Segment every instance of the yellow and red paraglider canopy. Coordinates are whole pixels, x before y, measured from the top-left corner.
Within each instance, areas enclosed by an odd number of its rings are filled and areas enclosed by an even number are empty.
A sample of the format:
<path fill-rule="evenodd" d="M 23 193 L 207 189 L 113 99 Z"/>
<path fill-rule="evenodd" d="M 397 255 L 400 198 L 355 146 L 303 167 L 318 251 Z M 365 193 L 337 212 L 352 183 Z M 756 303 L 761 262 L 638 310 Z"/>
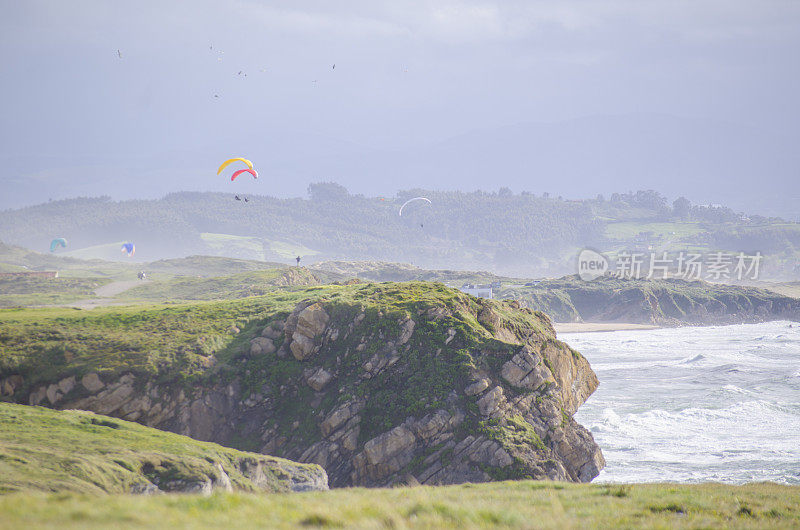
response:
<path fill-rule="evenodd" d="M 244 158 L 231 158 L 222 163 L 218 170 L 217 174 L 219 175 L 228 165 L 236 161 L 242 161 L 247 165 L 249 169 L 253 169 L 253 164 L 251 161 Z"/>

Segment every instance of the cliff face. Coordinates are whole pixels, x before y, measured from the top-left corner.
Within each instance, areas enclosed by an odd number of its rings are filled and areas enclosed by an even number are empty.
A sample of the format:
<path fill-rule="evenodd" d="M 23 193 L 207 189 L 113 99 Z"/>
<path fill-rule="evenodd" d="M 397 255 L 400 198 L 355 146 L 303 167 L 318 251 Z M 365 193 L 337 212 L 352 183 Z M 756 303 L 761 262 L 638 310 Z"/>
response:
<path fill-rule="evenodd" d="M 605 461 L 591 434 L 571 417 L 599 384 L 586 359 L 557 340 L 548 317 L 513 303 L 476 299 L 436 284 L 384 284 L 339 287 L 337 291 L 308 296 L 288 311 L 277 311 L 236 331 L 250 338 L 226 360 L 209 358 L 207 375 L 187 385 L 133 370 L 112 376 L 89 372 L 23 388 L 22 383 L 13 397 L 33 404 L 90 410 L 209 441 L 320 465 L 327 471 L 331 486 L 381 486 L 399 483 L 444 484 L 524 477 L 585 482 L 597 476 Z"/>
<path fill-rule="evenodd" d="M 800 320 L 800 300 L 757 288 L 707 283 L 700 281 L 691 282 L 678 279 L 652 280 L 619 279 L 607 277 L 585 282 L 572 276 L 543 282 L 534 286 L 506 289 L 500 294 L 504 298 L 517 299 L 532 308 L 546 312 L 559 322 L 622 322 L 664 325 L 705 325 L 759 322 L 774 320 Z"/>

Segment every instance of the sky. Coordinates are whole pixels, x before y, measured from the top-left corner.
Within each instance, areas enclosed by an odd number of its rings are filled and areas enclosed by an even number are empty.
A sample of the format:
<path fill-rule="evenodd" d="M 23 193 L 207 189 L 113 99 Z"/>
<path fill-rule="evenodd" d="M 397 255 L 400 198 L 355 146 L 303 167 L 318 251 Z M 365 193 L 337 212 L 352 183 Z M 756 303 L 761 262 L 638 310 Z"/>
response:
<path fill-rule="evenodd" d="M 575 197 L 652 187 L 673 198 L 684 194 L 696 202 L 727 202 L 738 208 L 797 217 L 800 213 L 800 97 L 800 2 L 765 0 L 414 1 L 194 1 L 148 2 L 0 0 L 0 102 L 0 209 L 65 197 L 107 194 L 115 198 L 156 197 L 177 190 L 230 191 L 231 182 L 215 173 L 220 161 L 238 155 L 253 160 L 261 176 L 258 182 L 236 182 L 243 191 L 279 196 L 304 196 L 307 183 L 324 180 L 339 181 L 354 192 L 383 196 L 414 187 L 495 190 L 500 187 Z"/>

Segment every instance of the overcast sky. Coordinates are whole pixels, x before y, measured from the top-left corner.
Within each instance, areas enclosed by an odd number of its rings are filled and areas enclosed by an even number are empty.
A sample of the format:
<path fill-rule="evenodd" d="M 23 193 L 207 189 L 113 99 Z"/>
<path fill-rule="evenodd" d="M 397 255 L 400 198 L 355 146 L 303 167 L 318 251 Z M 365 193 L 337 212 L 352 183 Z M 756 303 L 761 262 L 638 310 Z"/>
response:
<path fill-rule="evenodd" d="M 0 52 L 2 117 L 0 137 L 2 208 L 37 200 L 30 182 L 58 197 L 95 191 L 116 196 L 152 196 L 171 189 L 222 189 L 214 167 L 227 156 L 248 156 L 278 180 L 265 193 L 298 196 L 309 180 L 343 177 L 352 190 L 389 194 L 403 187 L 402 175 L 363 174 L 325 175 L 324 157 L 369 157 L 390 166 L 408 153 L 464 133 L 493 130 L 522 123 L 553 123 L 599 116 L 658 115 L 720 124 L 721 130 L 745 130 L 756 137 L 783 138 L 796 146 L 800 127 L 800 2 L 793 0 L 665 0 L 450 2 L 170 1 L 148 2 L 0 0 Z M 778 180 L 798 196 L 799 168 L 792 167 Z M 480 188 L 493 189 L 505 184 L 501 173 Z M 302 161 L 314 158 L 313 172 Z M 453 188 L 449 181 L 429 186 Z"/>

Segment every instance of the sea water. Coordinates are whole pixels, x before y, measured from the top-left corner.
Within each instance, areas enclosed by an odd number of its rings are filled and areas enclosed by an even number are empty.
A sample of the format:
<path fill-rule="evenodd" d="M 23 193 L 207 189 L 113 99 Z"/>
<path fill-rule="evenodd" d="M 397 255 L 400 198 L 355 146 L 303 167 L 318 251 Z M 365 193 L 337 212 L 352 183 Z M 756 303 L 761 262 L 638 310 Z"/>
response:
<path fill-rule="evenodd" d="M 558 337 L 581 352 L 589 361 L 600 381 L 600 386 L 575 415 L 576 420 L 591 431 L 604 454 L 607 464 L 595 482 L 640 482 L 663 481 L 692 482 L 716 481 L 730 483 L 761 481 L 800 484 L 800 324 L 780 321 L 760 324 L 586 333 L 563 333 Z"/>

